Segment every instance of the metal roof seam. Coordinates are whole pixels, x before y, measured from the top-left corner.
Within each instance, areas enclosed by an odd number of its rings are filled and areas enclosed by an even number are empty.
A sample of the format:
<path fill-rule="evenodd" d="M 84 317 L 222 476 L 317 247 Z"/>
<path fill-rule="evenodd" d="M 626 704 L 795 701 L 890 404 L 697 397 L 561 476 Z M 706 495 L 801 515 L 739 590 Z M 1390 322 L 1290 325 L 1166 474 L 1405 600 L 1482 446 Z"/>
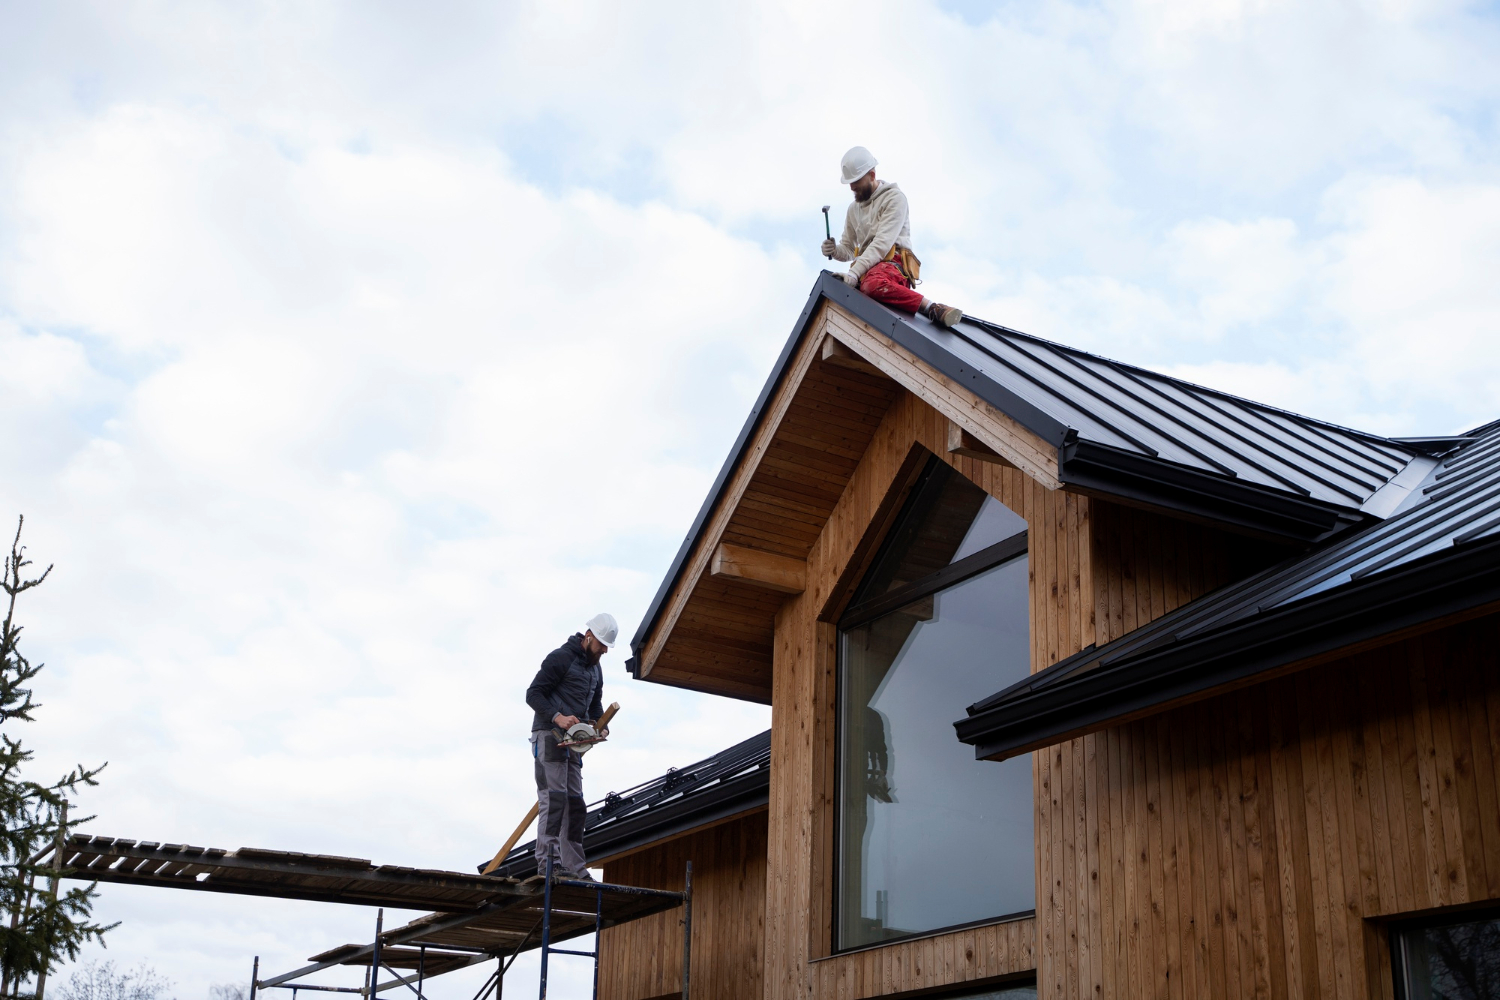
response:
<path fill-rule="evenodd" d="M 1265 465 L 1237 452 L 1230 452 L 1243 462 L 1291 489 L 1311 495 L 1311 491 L 1295 481 Z M 1285 459 L 1274 454 L 1264 445 L 1221 424 L 1214 424 L 1216 429 L 1226 433 L 1282 465 L 1291 465 Z M 1227 420 L 1249 429 L 1246 422 L 1209 399 L 1194 396 L 1195 401 L 1214 410 Z M 1357 495 L 1317 476 L 1311 477 L 1338 492 L 1345 493 L 1353 498 Z M 1140 382 L 1137 376 L 1122 370 L 1120 374 Z M 1153 386 L 1151 387 L 1161 395 L 1166 395 Z"/>
<path fill-rule="evenodd" d="M 1027 357 L 1039 366 L 1054 373 L 1057 377 L 1072 384 L 1077 388 L 1109 406 L 1119 409 L 1100 392 L 1029 352 L 1018 345 L 1010 344 L 1012 349 Z M 1152 457 L 1159 457 L 1159 451 L 1152 446 L 1117 425 L 1104 419 L 1097 414 L 1091 414 L 1091 418 L 1102 424 Z M 1167 435 L 1161 434 L 1175 443 L 1179 443 Z"/>
<path fill-rule="evenodd" d="M 1360 579 L 1372 575 L 1393 564 L 1404 561 L 1408 556 L 1441 543 L 1441 537 L 1422 536 L 1379 560 L 1350 573 L 1352 579 Z M 1456 519 L 1445 526 L 1451 532 L 1500 509 L 1500 493 L 1496 493 L 1488 505 L 1465 516 Z"/>
<path fill-rule="evenodd" d="M 1304 449 L 1294 453 L 1297 459 L 1318 465 L 1333 475 L 1360 483 L 1367 493 L 1370 486 L 1387 480 L 1390 476 L 1398 473 L 1405 466 L 1398 464 L 1387 467 L 1383 464 L 1378 475 L 1357 467 L 1346 455 L 1340 455 L 1302 433 L 1303 428 L 1289 422 L 1289 426 L 1278 429 L 1281 433 L 1302 443 Z M 1253 427 L 1247 415 L 1264 420 L 1265 416 L 1253 408 L 1247 408 L 1246 415 L 1229 412 L 1211 400 L 1203 400 L 1204 405 L 1215 410 L 1246 429 L 1247 433 L 1253 434 L 1263 439 L 1269 436 L 1267 431 Z M 1358 501 L 1360 493 L 1309 471 L 1285 459 L 1279 460 L 1332 490 Z M 1350 470 L 1342 470 L 1317 457 L 1317 451 L 1350 465 Z M 1272 454 L 1264 443 L 1255 445 L 1266 454 Z"/>
<path fill-rule="evenodd" d="M 965 316 L 965 323 L 1016 337 L 1045 346 L 1059 353 L 1088 357 L 1127 368 L 1153 378 L 1169 380 L 1198 392 L 1234 402 L 1265 413 L 1281 414 L 1302 425 L 1324 428 L 1383 446 L 1391 447 L 1393 439 L 1280 408 L 1179 378 L 1108 358 L 985 320 Z"/>

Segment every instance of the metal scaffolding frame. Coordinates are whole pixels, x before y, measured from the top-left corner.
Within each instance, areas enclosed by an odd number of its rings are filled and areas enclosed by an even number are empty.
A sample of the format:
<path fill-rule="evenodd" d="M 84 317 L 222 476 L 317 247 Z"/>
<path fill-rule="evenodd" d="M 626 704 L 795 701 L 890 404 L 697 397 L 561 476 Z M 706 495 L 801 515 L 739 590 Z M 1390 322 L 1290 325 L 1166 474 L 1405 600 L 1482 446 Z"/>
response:
<path fill-rule="evenodd" d="M 539 918 L 507 955 L 479 948 L 467 948 L 442 939 L 444 933 L 461 930 L 515 905 L 508 900 L 470 912 L 415 922 L 389 932 L 383 930 L 383 908 L 377 911 L 375 937 L 369 945 L 336 949 L 315 958 L 309 966 L 261 980 L 258 955 L 253 962 L 249 1000 L 255 1000 L 260 989 L 289 989 L 295 999 L 298 991 L 352 993 L 374 998 L 380 992 L 406 986 L 418 1000 L 428 1000 L 422 989 L 429 977 L 496 959 L 496 967 L 472 1000 L 488 1000 L 492 992 L 497 1000 L 503 995 L 504 975 L 540 929 L 539 1000 L 547 999 L 550 957 L 555 954 L 589 958 L 593 960 L 592 997 L 597 1000 L 599 989 L 600 932 L 605 928 L 606 897 L 653 900 L 683 907 L 682 1000 L 691 1000 L 692 861 L 686 863 L 684 890 L 679 892 L 576 879 L 554 877 L 554 858 L 547 858 Z M 304 977 L 339 965 L 365 967 L 364 982 L 361 987 L 338 987 L 296 981 Z M 593 912 L 555 907 L 553 896 L 556 888 L 584 891 L 594 896 Z M 594 950 L 586 951 L 557 947 L 556 943 L 591 931 L 594 935 Z M 402 976 L 390 962 L 391 949 L 404 945 L 403 964 L 410 964 L 415 950 L 415 976 Z M 575 919 L 560 938 L 553 935 L 554 913 Z M 575 918 L 592 916 L 592 927 L 579 928 Z M 394 978 L 382 984 L 379 979 L 382 968 Z M 429 970 L 429 951 L 439 967 Z"/>
<path fill-rule="evenodd" d="M 258 956 L 252 966 L 251 1000 L 263 989 L 358 994 L 373 1000 L 378 993 L 405 987 L 419 1000 L 427 1000 L 425 985 L 434 977 L 495 959 L 496 967 L 474 1000 L 498 999 L 505 974 L 523 950 L 542 948 L 541 998 L 545 998 L 551 955 L 587 956 L 595 962 L 593 993 L 598 994 L 599 931 L 659 912 L 683 907 L 683 998 L 688 1000 L 691 982 L 692 866 L 688 861 L 683 892 L 596 882 L 592 880 L 538 876 L 522 881 L 510 877 L 372 864 L 366 859 L 244 848 L 235 851 L 77 834 L 48 849 L 36 860 L 63 869 L 65 878 L 186 890 L 377 906 L 375 937 L 369 944 L 347 944 L 313 956 L 306 967 L 262 980 Z M 305 976 L 340 965 L 363 968 L 365 978 L 360 986 L 330 986 L 304 982 Z M 384 929 L 384 908 L 431 911 L 398 928 Z M 594 933 L 594 951 L 556 947 L 560 942 Z M 555 857 L 546 864 L 546 876 L 554 871 Z"/>

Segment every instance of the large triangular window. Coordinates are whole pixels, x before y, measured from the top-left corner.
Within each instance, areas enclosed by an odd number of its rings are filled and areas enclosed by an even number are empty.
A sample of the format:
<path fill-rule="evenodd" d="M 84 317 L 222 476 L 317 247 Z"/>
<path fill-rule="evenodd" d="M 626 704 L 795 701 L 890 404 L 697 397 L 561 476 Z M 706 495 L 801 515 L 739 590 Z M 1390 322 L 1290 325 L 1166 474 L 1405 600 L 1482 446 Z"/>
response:
<path fill-rule="evenodd" d="M 1027 912 L 1035 908 L 1032 774 L 1029 756 L 998 764 L 976 761 L 971 748 L 958 742 L 952 724 L 970 704 L 1028 675 L 1030 651 L 1026 521 L 936 457 L 927 466 L 839 624 L 839 873 L 836 946 L 844 949 Z"/>

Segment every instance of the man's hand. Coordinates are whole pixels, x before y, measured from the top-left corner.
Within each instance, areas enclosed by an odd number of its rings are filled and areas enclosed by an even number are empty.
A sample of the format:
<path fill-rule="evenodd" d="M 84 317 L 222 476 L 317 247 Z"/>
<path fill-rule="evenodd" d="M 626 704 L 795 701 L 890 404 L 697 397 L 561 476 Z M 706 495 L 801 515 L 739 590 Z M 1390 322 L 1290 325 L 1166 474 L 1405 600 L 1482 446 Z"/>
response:
<path fill-rule="evenodd" d="M 821 249 L 824 256 L 831 259 L 833 258 L 837 245 L 836 241 L 831 238 L 824 240 L 821 245 Z"/>
<path fill-rule="evenodd" d="M 553 722 L 562 731 L 566 732 L 573 726 L 579 724 L 579 719 L 575 716 L 565 716 L 559 713 L 554 716 Z"/>
<path fill-rule="evenodd" d="M 845 272 L 842 276 L 845 283 L 858 289 L 861 280 L 852 273 L 854 272 Z"/>

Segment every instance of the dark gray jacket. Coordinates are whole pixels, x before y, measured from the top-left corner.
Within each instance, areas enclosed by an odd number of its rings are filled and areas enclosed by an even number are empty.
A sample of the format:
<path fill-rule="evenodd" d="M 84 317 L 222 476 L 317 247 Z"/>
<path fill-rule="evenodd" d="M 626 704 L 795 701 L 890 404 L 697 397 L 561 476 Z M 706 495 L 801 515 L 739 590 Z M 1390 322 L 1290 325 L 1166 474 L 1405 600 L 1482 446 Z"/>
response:
<path fill-rule="evenodd" d="M 583 648 L 583 633 L 576 633 L 564 645 L 546 656 L 526 695 L 527 704 L 535 710 L 532 732 L 554 728 L 553 717 L 558 714 L 573 715 L 582 720 L 597 720 L 602 713 L 602 669 L 598 663 L 591 664 Z"/>

